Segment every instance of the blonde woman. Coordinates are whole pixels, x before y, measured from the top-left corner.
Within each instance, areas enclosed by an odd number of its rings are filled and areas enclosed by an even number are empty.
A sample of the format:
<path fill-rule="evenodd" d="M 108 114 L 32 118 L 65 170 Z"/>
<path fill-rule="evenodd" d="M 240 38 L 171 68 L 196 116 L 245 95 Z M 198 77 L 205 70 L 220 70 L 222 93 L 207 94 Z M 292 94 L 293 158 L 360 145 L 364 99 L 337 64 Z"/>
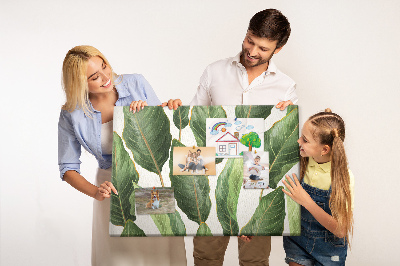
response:
<path fill-rule="evenodd" d="M 58 160 L 61 178 L 79 191 L 95 199 L 93 208 L 92 249 L 92 265 L 186 265 L 186 258 L 184 246 L 184 241 L 182 237 L 145 238 L 122 238 L 109 236 L 110 192 L 118 193 L 111 182 L 112 144 L 112 123 L 114 106 L 130 106 L 130 111 L 135 112 L 141 110 L 145 106 L 161 105 L 176 109 L 179 101 L 171 101 L 161 104 L 149 83 L 139 74 L 122 75 L 118 76 L 114 73 L 108 61 L 100 51 L 90 46 L 77 46 L 68 51 L 63 63 L 62 76 L 63 89 L 66 95 L 66 101 L 61 110 L 58 127 L 59 143 Z M 95 184 L 91 184 L 80 173 L 80 163 L 81 147 L 94 155 L 98 162 L 99 167 L 97 173 Z"/>

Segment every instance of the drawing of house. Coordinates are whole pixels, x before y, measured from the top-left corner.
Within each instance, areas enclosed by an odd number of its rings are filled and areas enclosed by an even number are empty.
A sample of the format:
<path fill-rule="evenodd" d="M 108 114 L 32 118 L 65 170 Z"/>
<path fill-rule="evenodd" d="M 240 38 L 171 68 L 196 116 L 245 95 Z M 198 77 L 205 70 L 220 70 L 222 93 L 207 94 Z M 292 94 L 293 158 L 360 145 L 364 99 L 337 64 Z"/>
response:
<path fill-rule="evenodd" d="M 218 156 L 237 156 L 239 153 L 239 148 L 240 140 L 229 132 L 225 133 L 222 137 L 215 141 L 217 145 L 216 150 Z"/>

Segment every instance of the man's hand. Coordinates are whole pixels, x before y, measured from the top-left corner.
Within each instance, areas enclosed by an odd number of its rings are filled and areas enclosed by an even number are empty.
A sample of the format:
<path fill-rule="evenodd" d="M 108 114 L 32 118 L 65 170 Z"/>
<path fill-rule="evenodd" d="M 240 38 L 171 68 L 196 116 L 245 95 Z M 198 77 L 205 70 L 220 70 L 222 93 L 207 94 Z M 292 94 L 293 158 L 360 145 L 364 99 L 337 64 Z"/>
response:
<path fill-rule="evenodd" d="M 176 109 L 180 106 L 182 106 L 182 101 L 179 99 L 174 99 L 176 100 L 171 99 L 167 102 L 162 103 L 161 107 L 169 106 L 168 107 L 171 111 L 171 109 L 178 110 Z"/>
<path fill-rule="evenodd" d="M 237 237 L 242 240 L 247 243 L 251 241 L 254 236 L 246 236 L 242 235 Z"/>
<path fill-rule="evenodd" d="M 276 106 L 276 108 L 280 109 L 282 112 L 287 106 L 292 105 L 293 105 L 292 101 L 290 100 L 286 101 L 279 102 Z"/>

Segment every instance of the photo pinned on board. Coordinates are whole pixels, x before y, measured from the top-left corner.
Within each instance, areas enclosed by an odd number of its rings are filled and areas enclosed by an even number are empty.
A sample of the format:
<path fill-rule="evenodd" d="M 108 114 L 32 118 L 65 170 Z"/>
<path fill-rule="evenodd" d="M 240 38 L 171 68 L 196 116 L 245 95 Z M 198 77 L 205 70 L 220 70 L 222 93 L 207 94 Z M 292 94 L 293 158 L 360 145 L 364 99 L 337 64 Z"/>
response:
<path fill-rule="evenodd" d="M 160 214 L 173 213 L 175 212 L 175 207 L 174 188 L 168 187 L 155 187 L 151 188 L 135 188 L 135 202 L 136 214 L 139 215 Z"/>
<path fill-rule="evenodd" d="M 206 118 L 206 147 L 216 147 L 216 158 L 230 158 L 241 157 L 245 151 L 264 151 L 264 139 L 265 123 L 263 118 Z"/>
<path fill-rule="evenodd" d="M 264 189 L 269 188 L 269 152 L 243 152 L 243 175 L 244 173 L 243 182 L 243 188 L 257 188 Z"/>
<path fill-rule="evenodd" d="M 215 160 L 215 147 L 174 147 L 173 154 L 173 175 L 216 175 Z"/>

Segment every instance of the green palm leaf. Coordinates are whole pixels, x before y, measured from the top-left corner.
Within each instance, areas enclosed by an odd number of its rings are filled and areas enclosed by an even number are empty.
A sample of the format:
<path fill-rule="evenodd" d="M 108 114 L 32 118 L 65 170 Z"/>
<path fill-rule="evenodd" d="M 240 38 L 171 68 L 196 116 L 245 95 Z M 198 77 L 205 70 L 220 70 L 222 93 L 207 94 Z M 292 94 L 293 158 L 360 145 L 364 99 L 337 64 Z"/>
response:
<path fill-rule="evenodd" d="M 212 233 L 210 229 L 207 224 L 203 222 L 204 223 L 201 223 L 198 230 L 197 231 L 196 236 L 212 236 Z"/>
<path fill-rule="evenodd" d="M 170 133 L 170 121 L 161 107 L 144 108 L 144 109 L 134 114 L 130 112 L 128 106 L 123 107 L 125 127 L 124 125 L 123 137 L 126 145 L 132 152 L 135 162 L 147 170 L 155 173 L 159 175 L 162 187 L 165 187 L 161 173 L 162 167 L 169 157 L 169 150 L 172 137 Z"/>
<path fill-rule="evenodd" d="M 196 222 L 200 225 L 201 223 L 206 221 L 210 212 L 211 206 L 211 201 L 209 196 L 210 188 L 209 184 L 208 177 L 204 175 L 194 176 L 196 175 L 173 175 L 173 151 L 174 147 L 185 147 L 182 143 L 175 139 L 172 142 L 170 161 L 170 174 L 171 184 L 174 188 L 174 192 L 175 198 L 179 207 L 187 216 L 191 220 Z"/>
<path fill-rule="evenodd" d="M 130 196 L 135 192 L 132 183 L 138 183 L 139 176 L 136 170 L 135 166 L 128 153 L 123 146 L 122 140 L 118 134 L 114 132 L 113 135 L 113 153 L 112 160 L 113 164 L 112 171 L 112 177 L 111 181 L 118 193 L 118 195 L 111 193 L 110 218 L 112 224 L 121 226 L 125 226 L 126 222 L 129 220 L 135 221 L 136 219 L 135 212 L 131 213 L 131 204 L 129 200 Z"/>
<path fill-rule="evenodd" d="M 223 235 L 238 235 L 239 229 L 237 219 L 237 207 L 239 195 L 243 181 L 243 158 L 230 158 L 227 162 L 223 170 L 218 178 L 215 192 L 217 208 L 217 215 L 223 229 Z"/>
<path fill-rule="evenodd" d="M 253 235 L 257 236 L 262 235 L 282 235 L 284 227 L 285 209 L 285 205 L 284 194 L 282 190 L 283 187 L 279 187 L 262 198 L 261 198 L 260 202 L 253 215 L 249 222 L 241 229 L 240 234 L 249 236 Z"/>
<path fill-rule="evenodd" d="M 269 174 L 269 186 L 272 188 L 276 188 L 277 184 L 283 177 L 295 164 L 299 162 L 299 146 L 297 142 L 299 135 L 299 130 L 298 109 L 297 106 L 291 107 L 291 111 L 282 119 L 274 124 L 269 130 L 264 133 L 264 149 L 269 152 L 269 159 L 270 163 Z"/>
<path fill-rule="evenodd" d="M 138 227 L 133 221 L 129 220 L 128 220 L 125 226 L 123 231 L 120 236 L 123 237 L 142 237 L 146 236 L 143 230 Z"/>
<path fill-rule="evenodd" d="M 256 106 L 246 105 L 239 105 L 235 107 L 235 116 L 238 118 L 267 118 L 271 113 L 271 111 L 273 107 L 273 105 L 266 105 L 262 106 L 254 105 Z"/>
<path fill-rule="evenodd" d="M 181 131 L 189 124 L 189 120 L 188 113 L 189 115 L 190 106 L 181 106 L 177 108 L 179 109 L 173 111 L 173 122 L 175 126 L 179 129 L 179 140 L 181 140 Z"/>
<path fill-rule="evenodd" d="M 286 194 L 286 200 L 288 215 L 289 227 L 291 236 L 299 236 L 301 232 L 301 224 L 300 205 L 298 204 L 288 196 Z"/>
<path fill-rule="evenodd" d="M 186 229 L 184 224 L 178 211 L 173 212 L 175 213 L 161 214 L 150 215 L 159 230 L 160 234 L 163 236 L 185 236 L 186 234 Z"/>

